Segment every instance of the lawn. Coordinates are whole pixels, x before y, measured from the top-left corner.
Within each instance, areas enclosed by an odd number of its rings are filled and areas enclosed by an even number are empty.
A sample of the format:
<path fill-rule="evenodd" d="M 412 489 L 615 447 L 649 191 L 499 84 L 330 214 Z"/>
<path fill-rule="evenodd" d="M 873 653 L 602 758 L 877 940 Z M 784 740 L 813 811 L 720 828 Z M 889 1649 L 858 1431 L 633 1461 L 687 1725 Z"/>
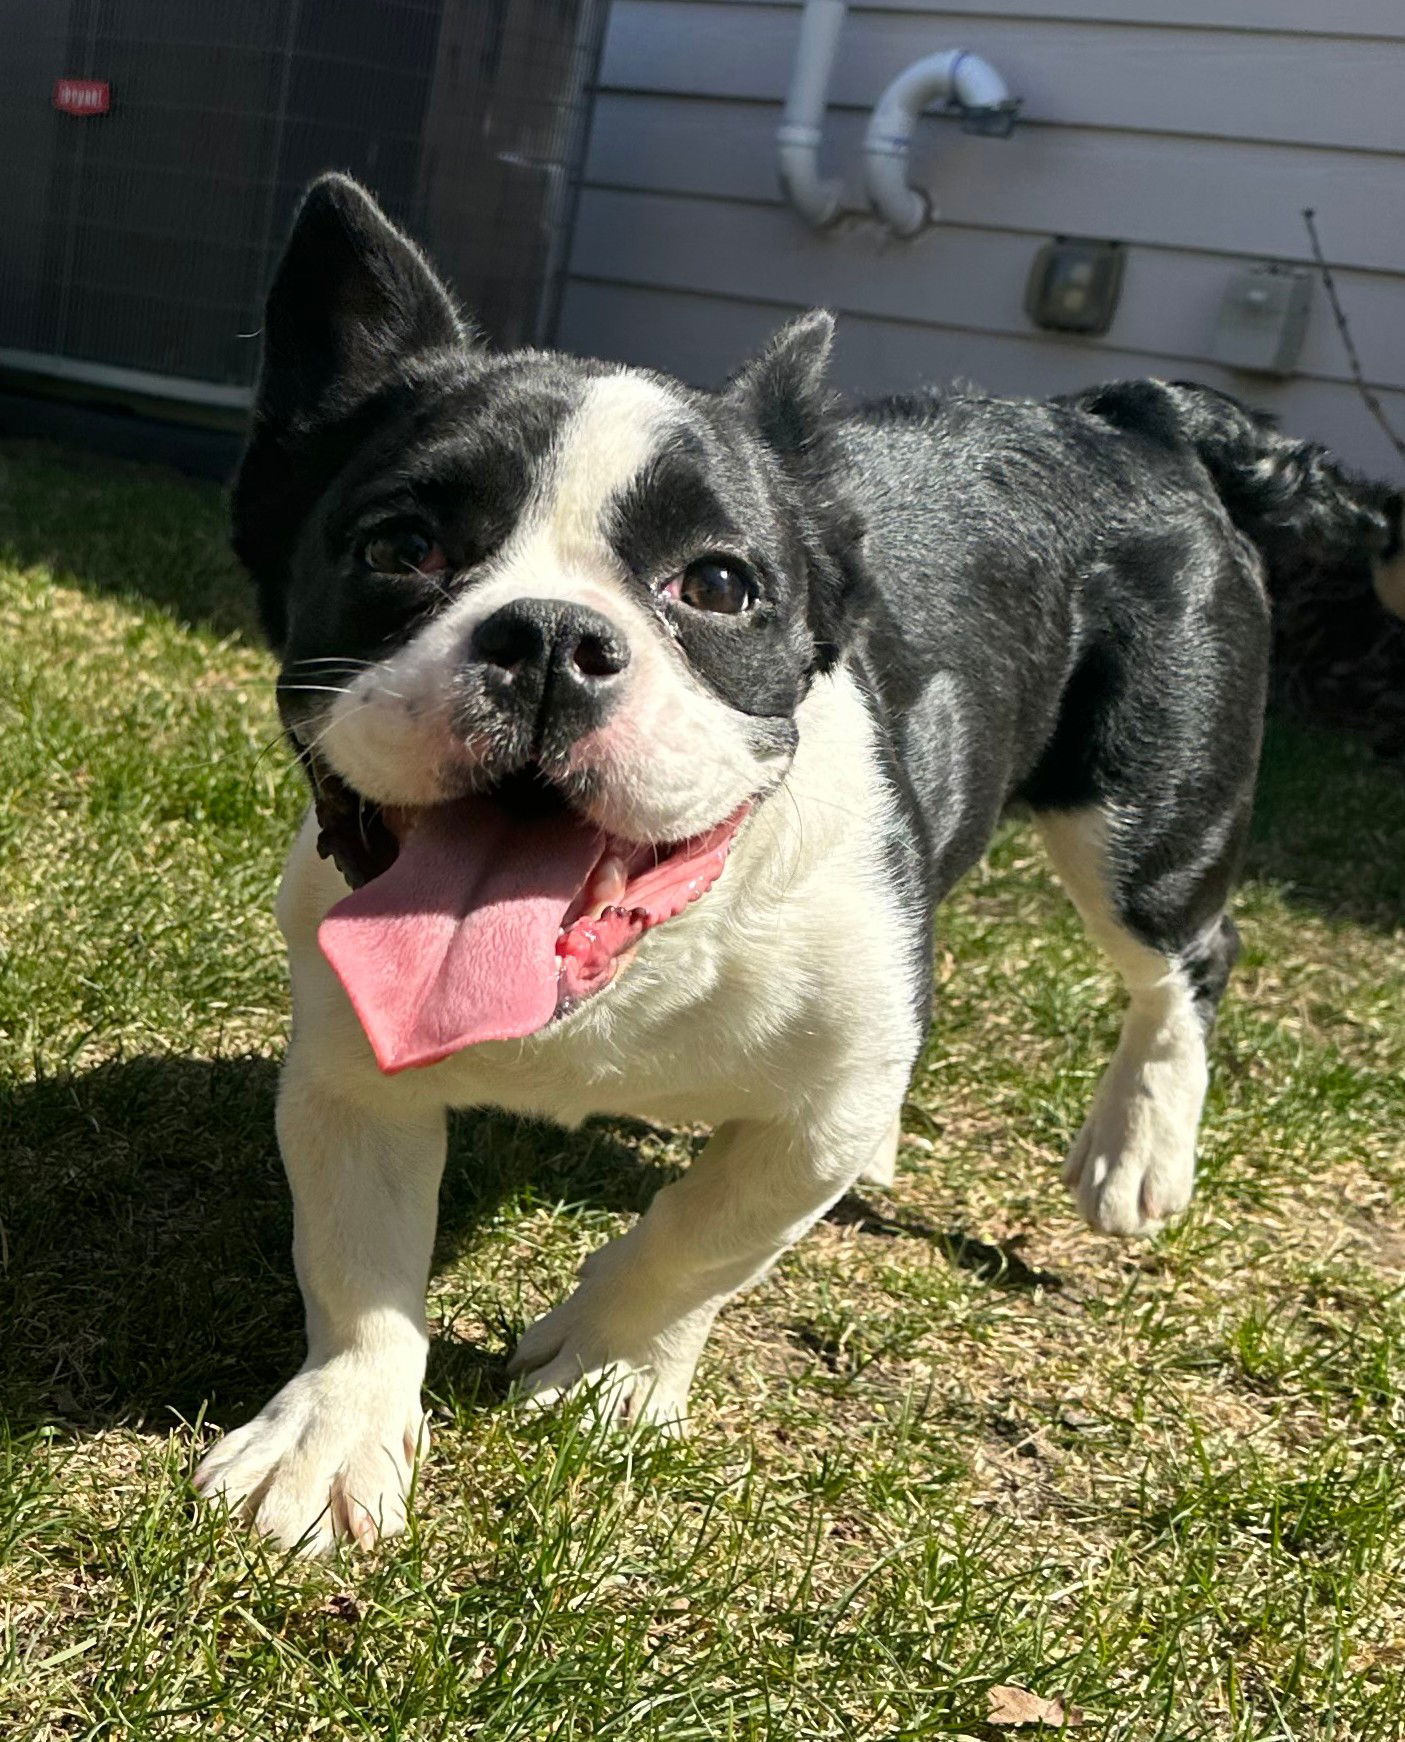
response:
<path fill-rule="evenodd" d="M 0 1728 L 4 1738 L 454 1738 L 884 1738 L 1021 1735 L 987 1725 L 992 1684 L 1065 1696 L 1091 1738 L 1400 1738 L 1405 1717 L 1405 787 L 1357 746 L 1280 721 L 1271 730 L 1248 881 L 1237 904 L 1247 950 L 1217 1034 L 1199 1194 L 1187 1220 L 1149 1245 L 1117 1245 L 1075 1223 L 1057 1169 L 1116 1033 L 1117 997 L 1023 828 L 1009 827 L 939 926 L 937 1022 L 908 1106 L 897 1187 L 847 1199 L 761 1288 L 725 1315 L 700 1367 L 693 1438 L 599 1440 L 577 1412 L 541 1418 L 511 1408 L 502 1363 L 518 1331 L 689 1154 L 696 1136 L 602 1125 L 577 1134 L 465 1116 L 448 1176 L 431 1304 L 434 1446 L 410 1536 L 323 1567 L 287 1561 L 193 1504 L 187 1476 L 215 1426 L 241 1422 L 297 1363 L 301 1330 L 270 1108 L 287 1015 L 271 895 L 302 794 L 277 740 L 269 676 L 223 536 L 219 493 L 161 474 L 12 445 L 0 454 Z"/>

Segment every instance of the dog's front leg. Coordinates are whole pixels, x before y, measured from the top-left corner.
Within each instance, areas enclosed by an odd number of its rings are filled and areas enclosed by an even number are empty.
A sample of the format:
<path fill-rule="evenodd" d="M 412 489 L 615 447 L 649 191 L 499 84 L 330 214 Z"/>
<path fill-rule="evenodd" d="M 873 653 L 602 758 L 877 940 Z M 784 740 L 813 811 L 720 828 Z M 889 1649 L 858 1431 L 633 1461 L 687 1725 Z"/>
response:
<path fill-rule="evenodd" d="M 510 1364 L 529 1399 L 548 1404 L 585 1383 L 593 1387 L 595 1407 L 619 1424 L 642 1420 L 675 1429 L 684 1422 L 694 1369 L 716 1313 L 728 1298 L 761 1277 L 875 1159 L 884 1164 L 906 1079 L 905 1070 L 882 1095 L 866 1092 L 862 1119 L 813 1117 L 782 1123 L 743 1121 L 721 1126 L 685 1175 L 659 1192 L 638 1224 L 587 1259 L 573 1294 L 526 1330 Z"/>
<path fill-rule="evenodd" d="M 407 1493 L 416 1450 L 424 1438 L 420 1393 L 427 1348 L 424 1302 L 445 1148 L 444 1111 L 344 1098 L 315 1080 L 295 1039 L 279 1092 L 278 1131 L 295 1207 L 295 1264 L 306 1308 L 308 1355 L 302 1369 L 253 1420 L 216 1444 L 194 1478 L 202 1495 L 221 1498 L 281 1545 L 325 1553 L 338 1535 L 366 1543 L 404 1528 Z"/>

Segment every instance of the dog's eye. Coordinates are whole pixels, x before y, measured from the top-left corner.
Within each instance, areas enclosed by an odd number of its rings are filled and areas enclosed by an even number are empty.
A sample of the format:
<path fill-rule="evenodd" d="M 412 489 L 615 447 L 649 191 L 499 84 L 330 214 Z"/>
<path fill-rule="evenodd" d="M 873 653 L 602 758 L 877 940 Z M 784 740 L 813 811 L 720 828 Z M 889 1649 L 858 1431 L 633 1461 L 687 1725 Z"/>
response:
<path fill-rule="evenodd" d="M 735 559 L 711 556 L 697 559 L 688 566 L 670 593 L 694 609 L 723 614 L 735 614 L 750 610 L 758 595 L 755 581 L 746 566 Z"/>
<path fill-rule="evenodd" d="M 441 572 L 448 566 L 443 550 L 427 533 L 413 526 L 381 530 L 369 538 L 360 546 L 359 559 L 366 567 L 378 573 L 393 575 Z"/>

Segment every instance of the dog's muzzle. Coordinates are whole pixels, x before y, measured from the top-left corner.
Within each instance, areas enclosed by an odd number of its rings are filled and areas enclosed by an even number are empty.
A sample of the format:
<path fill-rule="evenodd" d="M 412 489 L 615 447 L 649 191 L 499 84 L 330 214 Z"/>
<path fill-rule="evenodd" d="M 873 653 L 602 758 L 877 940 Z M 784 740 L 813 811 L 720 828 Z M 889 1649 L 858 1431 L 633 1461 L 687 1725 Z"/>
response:
<path fill-rule="evenodd" d="M 572 601 L 524 596 L 506 603 L 478 624 L 470 636 L 460 676 L 473 725 L 481 728 L 483 703 L 530 739 L 533 755 L 563 754 L 578 738 L 602 725 L 620 698 L 631 652 L 624 634 L 602 613 Z"/>

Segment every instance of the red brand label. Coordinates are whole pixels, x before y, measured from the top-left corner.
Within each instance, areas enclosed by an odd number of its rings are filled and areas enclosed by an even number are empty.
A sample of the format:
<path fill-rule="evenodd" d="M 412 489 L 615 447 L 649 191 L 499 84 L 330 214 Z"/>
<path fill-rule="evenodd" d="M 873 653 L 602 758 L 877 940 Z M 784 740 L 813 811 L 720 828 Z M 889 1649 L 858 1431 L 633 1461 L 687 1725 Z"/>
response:
<path fill-rule="evenodd" d="M 60 78 L 55 81 L 52 98 L 53 107 L 64 113 L 77 116 L 106 114 L 109 110 L 111 99 L 110 85 L 106 81 L 66 78 Z"/>

